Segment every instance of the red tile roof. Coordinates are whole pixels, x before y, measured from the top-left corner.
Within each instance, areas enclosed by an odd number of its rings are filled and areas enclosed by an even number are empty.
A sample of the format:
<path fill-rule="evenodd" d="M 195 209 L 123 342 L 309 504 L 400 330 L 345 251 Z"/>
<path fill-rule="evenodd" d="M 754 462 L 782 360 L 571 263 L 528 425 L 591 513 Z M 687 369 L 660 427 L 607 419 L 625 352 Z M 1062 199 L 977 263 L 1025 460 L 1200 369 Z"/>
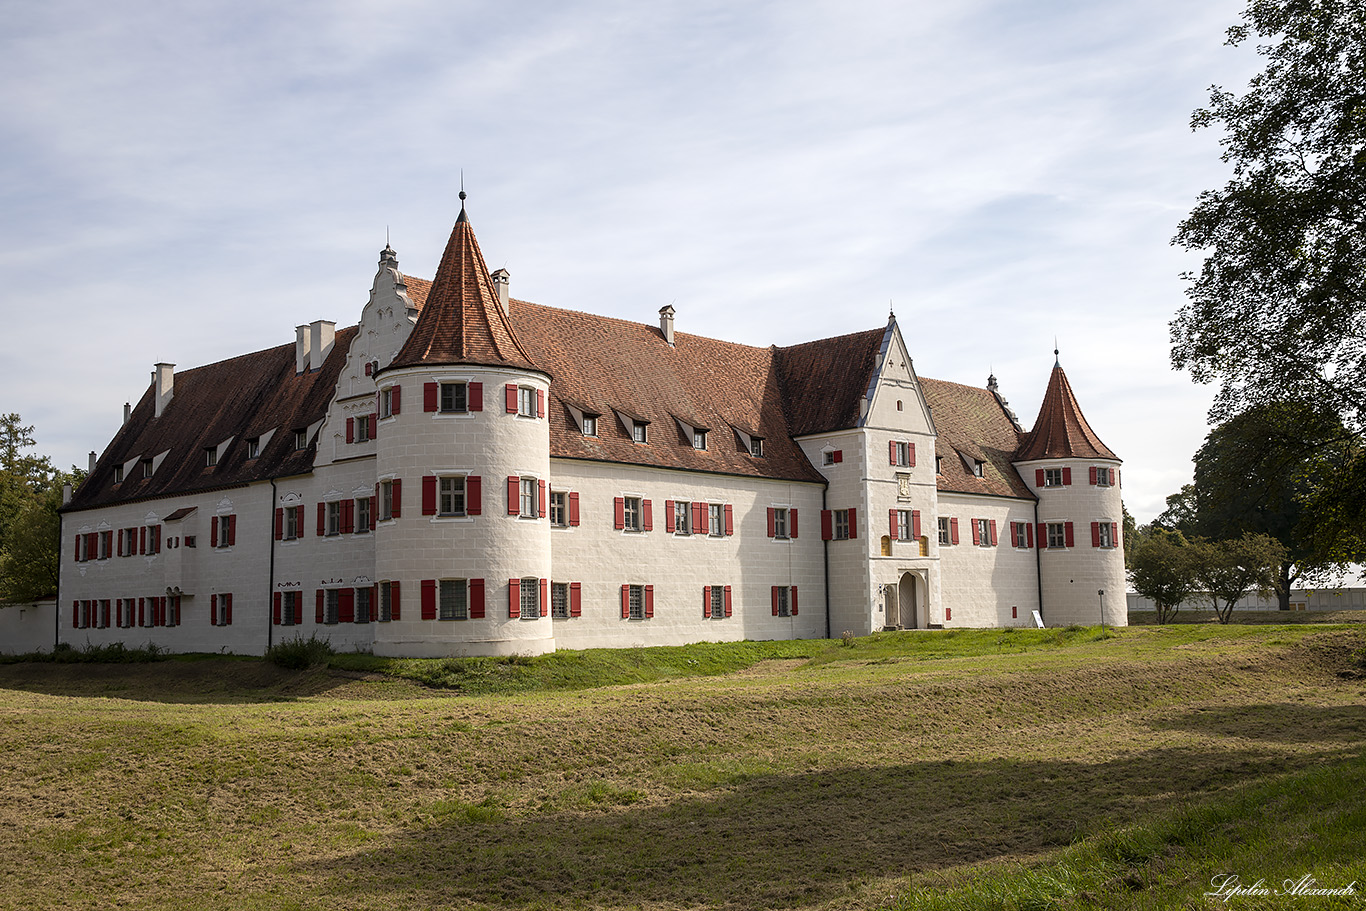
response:
<path fill-rule="evenodd" d="M 1073 457 L 1119 459 L 1099 438 L 1090 427 L 1083 415 L 1061 365 L 1055 363 L 1041 407 L 1033 428 L 1025 438 L 1016 457 L 1020 461 L 1039 459 Z"/>
<path fill-rule="evenodd" d="M 1034 495 L 1012 465 L 1020 436 L 1001 401 L 990 390 L 921 377 L 920 384 L 938 433 L 935 450 L 941 469 L 937 488 L 944 491 L 1033 499 Z M 982 477 L 975 477 L 973 466 L 978 459 L 984 463 Z"/>
<path fill-rule="evenodd" d="M 799 436 L 856 426 L 860 416 L 860 399 L 867 390 L 886 329 L 875 329 L 863 332 L 805 343 L 777 350 L 781 384 L 792 434 Z"/>
<path fill-rule="evenodd" d="M 522 346 L 499 303 L 486 265 L 463 206 L 432 282 L 424 295 L 419 317 L 406 342 L 386 369 L 443 364 L 469 364 L 539 370 Z"/>

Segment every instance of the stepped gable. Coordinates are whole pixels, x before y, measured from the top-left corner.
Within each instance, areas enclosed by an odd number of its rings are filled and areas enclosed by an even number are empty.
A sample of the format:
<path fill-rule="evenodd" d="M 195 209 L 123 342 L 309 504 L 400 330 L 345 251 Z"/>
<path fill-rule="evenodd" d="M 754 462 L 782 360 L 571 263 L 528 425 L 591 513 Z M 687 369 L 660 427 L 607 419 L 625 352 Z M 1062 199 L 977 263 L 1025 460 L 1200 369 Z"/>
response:
<path fill-rule="evenodd" d="M 510 304 L 511 320 L 531 359 L 553 375 L 548 404 L 551 456 L 800 481 L 824 481 L 788 433 L 773 351 L 679 332 L 672 347 L 655 326 L 513 300 Z M 618 413 L 649 421 L 647 445 L 633 442 Z M 599 415 L 597 438 L 584 436 L 569 406 Z M 677 421 L 708 430 L 708 450 L 695 451 Z M 764 438 L 764 456 L 754 457 L 742 447 L 734 428 Z"/>
<path fill-rule="evenodd" d="M 1041 407 L 1032 430 L 1026 435 L 1015 457 L 1015 461 L 1075 457 L 1119 460 L 1117 456 L 1103 443 L 1090 427 L 1083 415 L 1060 363 L 1055 363 Z"/>
<path fill-rule="evenodd" d="M 393 360 L 384 370 L 425 365 L 451 365 L 460 364 L 517 368 L 541 372 L 522 346 L 506 314 L 500 305 L 479 246 L 463 206 L 433 280 L 423 295 L 418 319 L 405 343 Z M 416 281 L 408 279 L 411 297 L 417 290 Z"/>
<path fill-rule="evenodd" d="M 305 450 L 294 450 L 293 433 L 323 420 L 357 327 L 337 330 L 333 347 L 319 371 L 296 374 L 295 347 L 293 343 L 174 373 L 173 394 L 161 417 L 154 417 L 154 387 L 150 386 L 100 458 L 93 472 L 74 494 L 69 510 L 238 486 L 270 478 L 305 473 L 312 469 L 317 444 L 312 438 Z M 129 467 L 121 484 L 113 484 L 114 467 L 136 459 L 151 458 L 170 450 L 151 478 L 142 478 L 136 466 Z M 274 431 L 257 458 L 248 460 L 246 441 Z M 204 450 L 233 438 L 214 467 L 207 467 Z"/>
<path fill-rule="evenodd" d="M 1020 439 L 1018 431 L 1000 401 L 990 390 L 921 377 L 921 386 L 938 434 L 935 447 L 941 470 L 936 480 L 940 491 L 1033 499 L 1034 495 L 1012 464 Z M 972 462 L 979 459 L 984 462 L 983 477 L 975 477 Z"/>
<path fill-rule="evenodd" d="M 852 334 L 804 343 L 775 350 L 787 419 L 792 435 L 799 436 L 856 427 L 860 418 L 860 400 L 867 390 L 881 348 L 885 327 Z"/>

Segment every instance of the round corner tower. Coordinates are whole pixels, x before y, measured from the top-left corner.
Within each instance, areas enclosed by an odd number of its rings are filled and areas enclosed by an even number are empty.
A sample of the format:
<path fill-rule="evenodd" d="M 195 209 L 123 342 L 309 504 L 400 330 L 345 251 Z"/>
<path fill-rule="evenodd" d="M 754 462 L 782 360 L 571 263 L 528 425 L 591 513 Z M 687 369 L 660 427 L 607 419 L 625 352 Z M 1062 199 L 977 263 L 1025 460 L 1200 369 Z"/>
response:
<path fill-rule="evenodd" d="M 462 208 L 416 324 L 394 359 L 378 372 L 376 575 L 384 612 L 386 592 L 398 609 L 391 622 L 376 624 L 375 654 L 435 656 L 538 654 L 555 650 L 547 591 L 551 570 L 550 530 L 546 515 L 550 464 L 546 406 L 551 378 L 531 361 L 513 330 L 461 204 Z"/>
<path fill-rule="evenodd" d="M 1095 434 L 1084 417 L 1060 363 L 1056 360 L 1034 429 L 1026 435 L 1014 462 L 1022 478 L 1033 488 L 1037 498 L 1036 532 L 1042 614 L 1047 627 L 1083 624 L 1127 625 L 1126 578 L 1122 538 L 1123 514 L 1120 487 L 1120 460 Z"/>

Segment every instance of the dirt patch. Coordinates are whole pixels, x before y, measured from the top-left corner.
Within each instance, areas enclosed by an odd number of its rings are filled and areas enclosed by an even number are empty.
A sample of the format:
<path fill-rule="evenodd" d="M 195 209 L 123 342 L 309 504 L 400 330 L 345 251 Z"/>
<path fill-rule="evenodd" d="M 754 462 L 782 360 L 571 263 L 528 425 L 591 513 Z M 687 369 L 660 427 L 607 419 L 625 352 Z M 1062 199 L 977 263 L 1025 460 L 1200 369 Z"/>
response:
<path fill-rule="evenodd" d="M 795 659 L 769 659 L 761 661 L 731 675 L 734 677 L 749 678 L 784 674 L 808 664 L 810 659 L 804 658 Z"/>

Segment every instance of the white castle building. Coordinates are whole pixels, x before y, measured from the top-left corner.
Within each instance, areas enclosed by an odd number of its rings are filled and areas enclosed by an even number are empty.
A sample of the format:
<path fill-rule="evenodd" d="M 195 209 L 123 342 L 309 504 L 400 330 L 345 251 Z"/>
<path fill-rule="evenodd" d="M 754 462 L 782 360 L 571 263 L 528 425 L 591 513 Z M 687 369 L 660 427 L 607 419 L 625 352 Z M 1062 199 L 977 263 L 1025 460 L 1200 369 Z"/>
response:
<path fill-rule="evenodd" d="M 432 282 L 404 275 L 387 246 L 358 325 L 338 330 L 329 320 L 298 327 L 293 343 L 184 371 L 157 363 L 150 386 L 63 511 L 58 638 L 73 645 L 152 642 L 169 650 L 258 653 L 281 639 L 317 634 L 338 647 L 398 656 L 529 654 L 557 649 L 864 634 L 880 629 L 1030 625 L 1037 609 L 1048 624 L 1126 623 L 1118 459 L 1087 425 L 1062 368 L 1056 362 L 1035 426 L 1026 433 L 991 380 L 984 389 L 917 377 L 898 324 L 783 348 L 756 348 L 674 331 L 674 308 L 661 309 L 658 327 L 512 300 L 506 270 L 489 273 L 463 207 Z"/>

